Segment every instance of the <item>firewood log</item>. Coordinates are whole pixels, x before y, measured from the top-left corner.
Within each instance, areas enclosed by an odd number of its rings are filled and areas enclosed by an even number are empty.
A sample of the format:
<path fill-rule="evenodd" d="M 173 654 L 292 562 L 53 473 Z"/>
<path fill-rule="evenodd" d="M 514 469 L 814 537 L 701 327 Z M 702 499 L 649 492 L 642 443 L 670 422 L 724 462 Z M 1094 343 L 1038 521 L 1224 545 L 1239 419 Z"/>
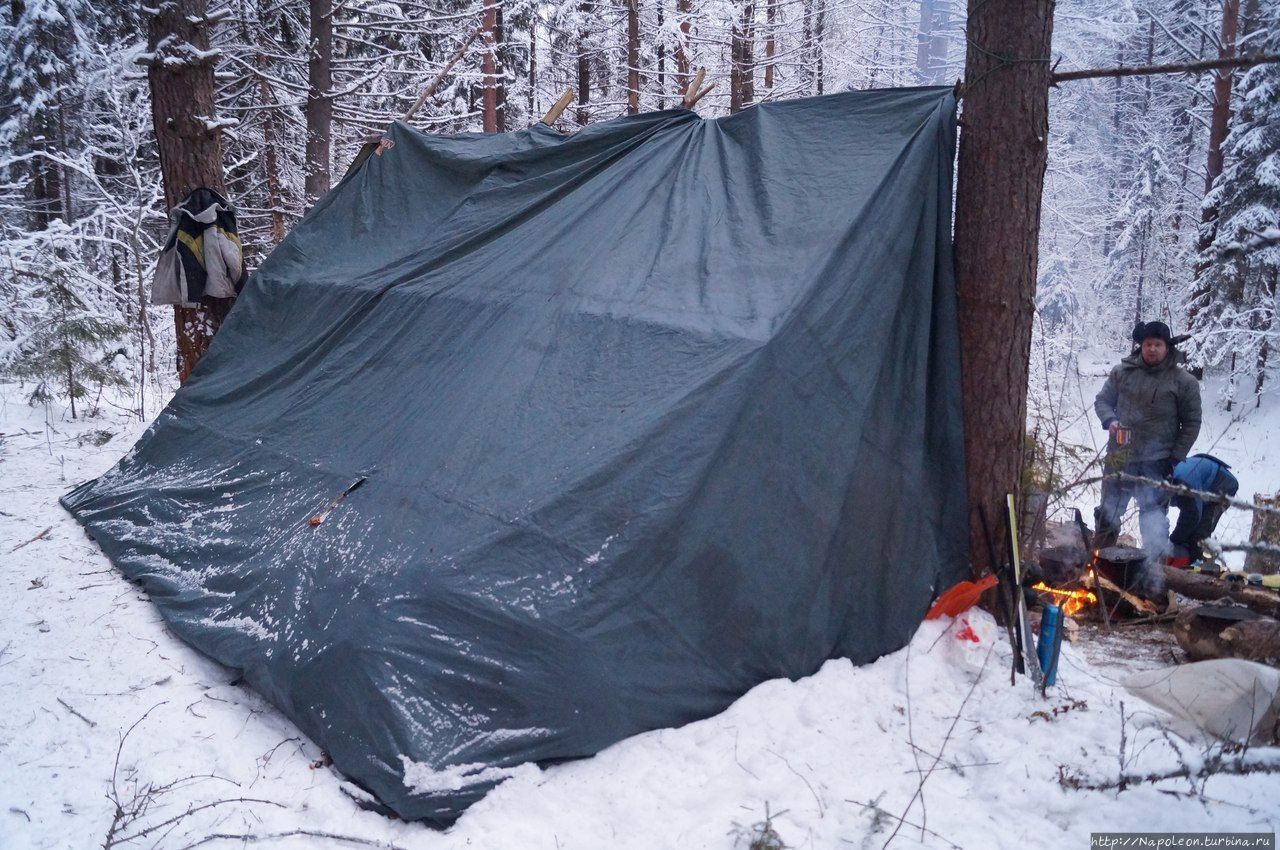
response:
<path fill-rule="evenodd" d="M 1222 631 L 1220 635 L 1226 646 L 1230 648 L 1232 657 L 1267 663 L 1280 659 L 1280 621 L 1263 619 L 1235 623 Z"/>
<path fill-rule="evenodd" d="M 1244 605 L 1262 614 L 1273 617 L 1280 616 L 1280 594 L 1267 589 L 1235 586 L 1223 579 L 1172 567 L 1164 567 L 1167 587 L 1186 597 L 1207 601 L 1217 600 L 1225 597 Z"/>
<path fill-rule="evenodd" d="M 1180 645 L 1194 661 L 1221 658 L 1235 658 L 1263 662 L 1280 659 L 1280 621 L 1263 616 L 1248 608 L 1225 605 L 1207 605 L 1183 610 L 1174 623 L 1174 635 Z"/>

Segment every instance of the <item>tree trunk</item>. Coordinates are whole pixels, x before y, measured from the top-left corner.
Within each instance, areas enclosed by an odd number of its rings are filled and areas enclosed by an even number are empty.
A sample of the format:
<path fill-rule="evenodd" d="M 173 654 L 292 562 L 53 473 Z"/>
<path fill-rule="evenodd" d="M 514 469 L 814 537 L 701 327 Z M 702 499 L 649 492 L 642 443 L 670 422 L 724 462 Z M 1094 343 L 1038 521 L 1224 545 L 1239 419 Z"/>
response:
<path fill-rule="evenodd" d="M 961 344 L 971 563 L 976 572 L 990 565 L 978 512 L 979 505 L 993 522 L 1004 514 L 1004 495 L 1019 488 L 1025 434 L 1026 400 L 1036 281 L 1041 194 L 1047 158 L 1048 106 L 1053 0 L 970 0 L 967 30 L 967 84 L 964 93 L 964 128 L 960 140 L 955 229 L 955 253 Z M 1010 63 L 1003 57 L 1018 57 L 1021 61 Z"/>
<path fill-rule="evenodd" d="M 1146 255 L 1149 225 L 1144 224 L 1140 240 L 1140 249 L 1137 274 L 1135 308 L 1133 321 L 1134 325 L 1142 321 L 1143 311 L 1143 303 Z"/>
<path fill-rule="evenodd" d="M 813 51 L 813 29 L 812 25 L 815 0 L 801 0 L 801 55 L 806 58 L 811 58 Z M 812 87 L 815 76 L 812 61 L 801 62 L 800 73 L 804 75 L 806 95 L 812 93 Z M 874 63 L 871 71 L 874 75 Z"/>
<path fill-rule="evenodd" d="M 933 64 L 932 60 L 933 28 L 935 24 L 935 5 L 938 0 L 921 0 L 920 5 L 919 22 L 917 36 L 917 68 L 922 80 L 930 83 L 933 79 Z"/>
<path fill-rule="evenodd" d="M 307 133 L 305 172 L 305 191 L 307 207 L 312 206 L 329 191 L 331 178 L 332 72 L 332 0 L 310 0 L 310 38 L 308 60 L 308 91 L 305 109 Z"/>
<path fill-rule="evenodd" d="M 484 133 L 493 133 L 500 132 L 498 110 L 497 52 L 498 48 L 497 37 L 497 11 L 496 0 L 484 0 L 483 31 L 484 51 L 482 61 L 482 71 L 483 75 L 481 103 L 483 127 Z"/>
<path fill-rule="evenodd" d="M 675 54 L 677 70 L 677 84 L 682 94 L 691 82 L 691 67 L 687 52 L 688 41 L 691 33 L 692 0 L 676 0 L 676 8 L 679 19 L 679 28 L 681 35 Z"/>
<path fill-rule="evenodd" d="M 225 194 L 219 130 L 211 126 L 215 116 L 213 68 L 215 57 L 210 55 L 206 0 L 173 0 L 159 5 L 158 13 L 149 19 L 148 48 L 155 58 L 148 64 L 152 111 L 167 208 L 172 210 L 190 191 L 203 186 Z M 207 299 L 196 308 L 174 307 L 178 352 L 177 368 L 180 380 L 184 380 L 205 352 L 233 299 Z"/>
<path fill-rule="evenodd" d="M 626 5 L 627 31 L 627 114 L 632 115 L 638 114 L 639 110 L 640 80 L 639 68 L 640 54 L 640 44 L 638 0 L 627 0 Z"/>
<path fill-rule="evenodd" d="M 824 93 L 825 77 L 825 54 L 824 39 L 826 4 L 826 0 L 816 0 L 816 9 L 814 25 L 815 64 L 816 72 L 816 93 L 820 95 Z"/>
<path fill-rule="evenodd" d="M 1266 378 L 1267 369 L 1270 353 L 1271 341 L 1277 330 L 1277 316 L 1280 316 L 1280 272 L 1273 270 L 1271 276 L 1269 292 L 1264 290 L 1263 296 L 1271 299 L 1273 308 L 1267 322 L 1266 331 L 1258 352 L 1255 381 L 1255 408 L 1260 408 L 1262 394 Z"/>
<path fill-rule="evenodd" d="M 1256 511 L 1253 515 L 1250 537 L 1250 543 L 1280 546 L 1280 515 L 1263 511 Z M 1280 555 L 1265 551 L 1251 550 L 1246 555 L 1244 566 L 1245 570 L 1269 575 L 1280 573 Z M 1259 493 L 1255 493 L 1253 502 L 1260 506 L 1275 508 L 1280 508 L 1280 492 L 1269 497 Z"/>
<path fill-rule="evenodd" d="M 28 161 L 32 199 L 31 214 L 31 228 L 40 231 L 62 216 L 64 197 L 62 182 L 65 171 L 61 166 L 44 156 L 35 156 Z M 58 133 L 56 125 L 62 109 L 55 107 L 35 110 L 30 127 L 30 145 L 32 153 L 56 154 Z M 31 68 L 36 90 L 42 93 L 56 92 L 59 88 L 52 68 L 44 67 L 42 63 L 36 63 L 36 67 Z M 25 3 L 11 3 L 12 20 L 15 24 L 26 12 Z M 54 32 L 48 28 L 41 27 L 37 31 L 41 33 L 41 39 L 57 40 Z"/>
<path fill-rule="evenodd" d="M 920 0 L 920 24 L 915 33 L 915 68 L 925 83 L 933 83 L 941 72 L 934 50 L 939 40 L 937 31 L 941 16 L 938 6 L 941 0 Z"/>
<path fill-rule="evenodd" d="M 70 150 L 69 137 L 66 124 L 66 113 L 73 106 L 63 101 L 64 87 L 62 77 L 58 73 L 57 80 L 58 93 L 57 100 L 58 107 L 56 111 L 59 147 L 61 153 Z M 71 174 L 66 165 L 59 164 L 60 182 L 62 191 L 61 212 L 63 220 L 68 224 L 74 223 L 75 219 L 72 203 L 72 197 Z"/>
<path fill-rule="evenodd" d="M 286 234 L 283 192 L 277 150 L 278 136 L 274 113 L 275 102 L 274 93 L 265 75 L 267 68 L 267 59 L 261 52 L 256 55 L 256 63 L 261 72 L 258 77 L 260 102 L 263 107 L 264 164 L 268 202 L 271 207 L 271 229 L 273 245 L 280 245 Z"/>
<path fill-rule="evenodd" d="M 580 29 L 577 34 L 577 82 L 578 96 L 577 123 L 581 126 L 587 126 L 590 117 L 587 107 L 590 102 L 590 58 L 587 51 L 587 34 L 585 29 Z M 590 14 L 591 8 L 590 3 L 582 3 L 579 8 L 584 17 Z"/>
<path fill-rule="evenodd" d="M 283 183 L 281 175 L 278 153 L 279 134 L 276 121 L 276 109 L 280 106 L 276 101 L 274 91 L 268 78 L 269 61 L 265 52 L 270 46 L 270 39 L 261 27 L 260 20 L 257 28 L 251 27 L 247 15 L 240 20 L 240 35 L 242 43 L 255 45 L 254 65 L 257 70 L 258 96 L 259 104 L 262 108 L 264 169 L 268 203 L 270 207 L 272 245 L 279 245 L 286 235 L 284 212 Z M 262 13 L 261 6 L 258 11 L 259 18 Z"/>
<path fill-rule="evenodd" d="M 528 69 L 529 87 L 527 103 L 530 121 L 539 113 L 536 101 L 537 81 L 538 77 L 536 32 L 538 20 L 536 19 L 530 23 L 529 32 L 529 48 Z"/>
<path fill-rule="evenodd" d="M 943 83 L 948 49 L 947 34 L 946 30 L 950 23 L 950 12 L 947 6 L 947 0 L 921 0 L 919 27 L 917 35 L 917 68 L 924 83 Z"/>
<path fill-rule="evenodd" d="M 1234 69 L 1221 69 L 1214 72 L 1213 99 L 1210 127 L 1209 147 L 1207 159 L 1205 193 L 1211 189 L 1222 172 L 1224 163 L 1222 147 L 1228 133 L 1231 113 L 1231 95 L 1234 79 Z M 1221 30 L 1220 58 L 1229 58 L 1235 56 L 1235 45 L 1239 19 L 1240 0 L 1224 0 Z"/>
<path fill-rule="evenodd" d="M 933 22 L 933 30 L 930 48 L 930 60 L 932 64 L 933 74 L 932 78 L 935 83 L 943 83 L 948 82 L 945 78 L 949 49 L 948 32 L 951 22 L 951 12 L 946 2 L 940 4 L 935 10 Z"/>
<path fill-rule="evenodd" d="M 661 35 L 656 47 L 657 87 L 659 99 L 658 109 L 665 109 L 667 96 L 666 86 L 666 57 L 664 7 L 661 1 L 656 6 L 656 16 L 657 30 Z"/>
<path fill-rule="evenodd" d="M 767 31 L 765 48 L 766 62 L 764 73 L 764 88 L 771 91 L 774 85 L 774 59 L 776 51 L 776 32 L 775 34 L 777 0 L 768 0 L 766 8 L 766 23 Z"/>
<path fill-rule="evenodd" d="M 729 108 L 730 114 L 734 114 L 742 110 L 743 100 L 743 40 L 741 26 L 741 22 L 735 22 L 731 28 L 729 50 L 729 83 L 730 103 Z"/>
<path fill-rule="evenodd" d="M 504 11 L 504 6 L 495 0 L 496 5 L 494 34 L 495 42 L 496 80 L 495 86 L 496 96 L 496 131 L 501 133 L 506 131 L 507 104 L 506 100 L 507 88 L 505 83 L 506 69 L 509 65 L 508 56 L 509 50 L 505 36 Z"/>
<path fill-rule="evenodd" d="M 1183 219 L 1187 216 L 1186 201 L 1189 193 L 1186 191 L 1188 174 L 1192 171 L 1191 165 L 1193 154 L 1197 123 L 1192 116 L 1192 111 L 1196 106 L 1200 96 L 1199 91 L 1193 87 L 1189 104 L 1178 113 L 1177 126 L 1186 128 L 1183 163 L 1179 171 L 1179 187 L 1177 209 L 1171 226 L 1175 232 L 1181 229 Z M 1197 56 L 1203 56 L 1206 42 L 1205 32 L 1201 29 Z"/>
<path fill-rule="evenodd" d="M 1146 65 L 1150 66 L 1154 65 L 1155 25 L 1155 20 L 1153 16 L 1149 22 L 1147 42 Z M 1142 105 L 1142 114 L 1144 117 L 1148 114 L 1151 96 L 1152 80 L 1152 76 L 1148 75 L 1143 77 L 1144 87 L 1144 91 Z"/>
<path fill-rule="evenodd" d="M 1118 154 L 1119 168 L 1108 170 L 1107 179 L 1107 209 L 1117 208 L 1117 174 L 1126 174 L 1130 172 L 1129 163 L 1130 156 L 1126 146 L 1121 146 Z M 1111 118 L 1112 130 L 1116 138 L 1120 138 L 1123 78 L 1117 77 L 1113 81 L 1112 89 Z M 1102 256 L 1109 256 L 1113 250 L 1114 241 L 1123 229 L 1124 222 L 1115 216 L 1104 228 L 1102 238 Z M 1116 67 L 1123 67 L 1125 63 L 1124 43 L 1122 41 L 1117 48 Z"/>
<path fill-rule="evenodd" d="M 1231 113 L 1231 95 L 1234 79 L 1234 69 L 1215 70 L 1207 155 L 1205 191 L 1207 195 L 1222 173 L 1224 163 L 1222 147 L 1229 132 Z M 1201 281 L 1211 264 L 1203 258 L 1216 237 L 1217 207 L 1207 203 L 1202 209 L 1200 230 L 1197 247 L 1201 257 L 1197 262 L 1194 271 L 1196 282 L 1190 302 L 1189 319 L 1194 321 L 1201 305 L 1208 293 Z M 1234 57 L 1239 22 L 1240 0 L 1224 0 L 1220 39 L 1220 58 Z"/>

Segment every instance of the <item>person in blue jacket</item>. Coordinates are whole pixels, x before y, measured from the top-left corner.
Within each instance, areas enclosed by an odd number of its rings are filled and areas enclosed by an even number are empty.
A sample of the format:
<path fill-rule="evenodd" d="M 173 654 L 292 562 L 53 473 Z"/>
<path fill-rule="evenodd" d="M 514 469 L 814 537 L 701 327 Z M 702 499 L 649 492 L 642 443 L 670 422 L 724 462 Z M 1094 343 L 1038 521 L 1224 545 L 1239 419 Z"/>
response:
<path fill-rule="evenodd" d="M 1172 563 L 1177 566 L 1186 566 L 1200 558 L 1200 544 L 1212 535 L 1225 509 L 1225 505 L 1182 494 L 1173 496 L 1172 503 L 1179 511 L 1178 521 L 1169 538 L 1174 548 L 1171 554 Z M 1225 496 L 1235 496 L 1239 485 L 1228 464 L 1209 454 L 1196 454 L 1177 464 L 1172 473 L 1173 483 L 1185 485 L 1193 490 Z"/>

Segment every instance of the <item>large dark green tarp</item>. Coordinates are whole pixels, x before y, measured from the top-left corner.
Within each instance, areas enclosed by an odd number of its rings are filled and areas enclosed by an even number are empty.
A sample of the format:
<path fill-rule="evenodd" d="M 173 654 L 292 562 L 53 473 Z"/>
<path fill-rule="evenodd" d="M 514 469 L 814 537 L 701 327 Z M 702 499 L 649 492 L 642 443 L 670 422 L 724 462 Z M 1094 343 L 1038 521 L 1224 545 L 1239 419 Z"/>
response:
<path fill-rule="evenodd" d="M 809 675 L 832 656 L 867 662 L 908 642 L 936 590 L 964 575 L 966 540 L 957 337 L 949 242 L 955 102 L 948 88 L 857 92 L 768 104 L 712 121 L 682 108 L 610 121 L 564 136 L 544 126 L 502 135 L 429 136 L 396 124 L 385 147 L 326 196 L 254 275 L 205 358 L 142 439 L 114 469 L 63 499 L 124 574 L 142 581 L 173 630 L 203 652 L 237 669 L 333 758 L 335 765 L 401 816 L 449 823 L 517 764 L 587 756 L 629 735 L 711 716 L 764 679 Z"/>

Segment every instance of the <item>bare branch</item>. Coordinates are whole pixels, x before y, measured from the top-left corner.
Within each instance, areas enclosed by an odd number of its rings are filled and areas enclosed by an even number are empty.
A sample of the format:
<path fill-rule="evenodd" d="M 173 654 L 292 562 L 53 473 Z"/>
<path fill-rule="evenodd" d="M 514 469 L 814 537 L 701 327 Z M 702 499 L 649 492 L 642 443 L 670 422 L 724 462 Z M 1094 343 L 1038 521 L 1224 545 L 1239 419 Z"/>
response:
<path fill-rule="evenodd" d="M 1225 57 L 1201 61 L 1163 65 L 1120 67 L 1105 69 L 1094 69 L 1054 73 L 1051 78 L 1051 85 L 1055 86 L 1062 82 L 1084 79 L 1138 76 L 1172 73 L 1186 73 L 1280 63 L 1280 55 L 1268 54 Z"/>

